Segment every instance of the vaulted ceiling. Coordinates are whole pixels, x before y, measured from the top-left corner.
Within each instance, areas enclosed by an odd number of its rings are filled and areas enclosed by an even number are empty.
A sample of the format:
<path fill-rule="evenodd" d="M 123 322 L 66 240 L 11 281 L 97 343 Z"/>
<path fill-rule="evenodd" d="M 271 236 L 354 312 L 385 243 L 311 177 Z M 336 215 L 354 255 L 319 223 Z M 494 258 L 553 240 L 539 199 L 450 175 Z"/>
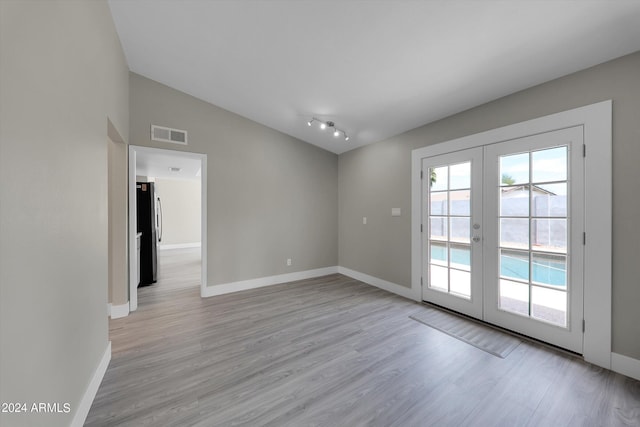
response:
<path fill-rule="evenodd" d="M 130 70 L 270 127 L 338 154 L 362 145 L 369 144 L 531 86 L 640 50 L 640 1 L 634 0 L 504 0 L 359 1 L 255 0 L 109 0 L 109 4 Z M 332 121 L 350 136 L 349 142 L 306 124 L 311 117 Z"/>

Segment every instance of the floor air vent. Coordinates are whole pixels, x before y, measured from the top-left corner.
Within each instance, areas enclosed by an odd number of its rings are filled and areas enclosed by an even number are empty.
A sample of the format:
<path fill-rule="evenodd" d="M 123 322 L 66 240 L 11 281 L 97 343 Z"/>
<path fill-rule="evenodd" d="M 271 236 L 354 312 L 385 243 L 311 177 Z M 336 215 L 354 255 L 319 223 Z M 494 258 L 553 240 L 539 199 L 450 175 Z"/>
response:
<path fill-rule="evenodd" d="M 173 129 L 154 125 L 151 125 L 151 139 L 155 141 L 167 142 L 185 145 L 187 145 L 187 131 L 177 129 Z"/>

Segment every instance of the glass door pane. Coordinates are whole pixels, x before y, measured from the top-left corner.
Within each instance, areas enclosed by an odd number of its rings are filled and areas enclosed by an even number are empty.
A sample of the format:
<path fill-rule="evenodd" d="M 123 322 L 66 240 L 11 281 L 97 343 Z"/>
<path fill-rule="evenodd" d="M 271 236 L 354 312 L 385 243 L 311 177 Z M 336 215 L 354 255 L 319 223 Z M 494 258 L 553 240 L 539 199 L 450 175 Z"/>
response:
<path fill-rule="evenodd" d="M 474 241 L 474 235 L 480 235 L 481 209 L 482 149 L 472 149 L 423 160 L 423 246 L 424 250 L 423 279 L 423 299 L 469 314 L 481 313 L 482 294 L 481 289 L 482 272 L 481 259 L 481 244 Z"/>
<path fill-rule="evenodd" d="M 574 127 L 485 146 L 484 171 L 484 254 L 485 266 L 483 283 L 484 299 L 484 320 L 579 353 L 582 349 L 583 242 L 584 220 L 583 204 L 584 190 L 583 179 L 582 128 Z"/>
<path fill-rule="evenodd" d="M 470 280 L 470 255 L 470 237 L 471 193 L 470 182 L 471 162 L 466 162 L 428 168 L 428 175 L 430 180 L 429 197 L 430 210 L 429 214 L 430 244 L 431 249 L 429 254 L 430 274 L 429 287 L 460 297 L 469 299 L 471 295 Z"/>
<path fill-rule="evenodd" d="M 500 225 L 499 260 L 500 268 L 499 307 L 503 310 L 522 315 L 563 327 L 567 327 L 567 231 L 568 145 L 499 156 L 499 173 L 500 181 L 497 187 L 500 203 L 499 221 Z"/>

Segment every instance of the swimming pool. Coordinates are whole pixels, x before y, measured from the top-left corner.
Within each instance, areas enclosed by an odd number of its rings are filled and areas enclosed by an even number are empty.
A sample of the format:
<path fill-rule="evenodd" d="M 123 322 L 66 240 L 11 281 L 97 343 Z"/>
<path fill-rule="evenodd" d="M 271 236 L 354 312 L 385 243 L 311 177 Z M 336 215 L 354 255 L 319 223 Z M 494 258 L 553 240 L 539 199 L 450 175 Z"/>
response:
<path fill-rule="evenodd" d="M 546 260 L 544 255 L 536 255 L 533 260 L 532 265 L 532 282 L 565 288 L 566 286 L 566 264 L 563 262 L 554 261 L 553 258 L 562 258 L 557 256 L 549 256 Z M 529 260 L 527 254 L 519 255 L 508 254 L 502 253 L 500 259 L 500 276 L 506 279 L 515 279 L 525 281 L 529 281 Z M 452 246 L 450 249 L 451 264 L 457 264 L 460 266 L 470 266 L 470 251 L 466 248 L 457 248 Z M 443 245 L 431 245 L 431 261 L 446 263 L 447 259 L 447 248 Z"/>
<path fill-rule="evenodd" d="M 549 260 L 533 259 L 532 266 L 532 281 L 538 283 L 561 287 L 566 287 L 566 264 Z M 526 281 L 529 279 L 529 262 L 527 258 L 521 257 L 516 257 L 502 254 L 500 262 L 501 271 L 500 272 L 501 276 L 507 278 L 513 278 Z"/>

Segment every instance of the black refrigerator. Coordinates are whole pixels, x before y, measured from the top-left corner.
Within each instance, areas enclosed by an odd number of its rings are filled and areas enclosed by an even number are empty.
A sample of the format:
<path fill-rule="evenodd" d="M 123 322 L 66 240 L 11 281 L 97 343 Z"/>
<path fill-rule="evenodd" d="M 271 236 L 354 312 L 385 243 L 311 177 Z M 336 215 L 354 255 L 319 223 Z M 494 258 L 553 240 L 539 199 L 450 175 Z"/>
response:
<path fill-rule="evenodd" d="M 162 237 L 162 212 L 160 200 L 155 190 L 154 183 L 141 182 L 137 182 L 137 231 L 142 233 L 140 245 L 140 281 L 138 286 L 146 286 L 157 282 L 158 264 L 157 259 L 158 245 Z"/>

